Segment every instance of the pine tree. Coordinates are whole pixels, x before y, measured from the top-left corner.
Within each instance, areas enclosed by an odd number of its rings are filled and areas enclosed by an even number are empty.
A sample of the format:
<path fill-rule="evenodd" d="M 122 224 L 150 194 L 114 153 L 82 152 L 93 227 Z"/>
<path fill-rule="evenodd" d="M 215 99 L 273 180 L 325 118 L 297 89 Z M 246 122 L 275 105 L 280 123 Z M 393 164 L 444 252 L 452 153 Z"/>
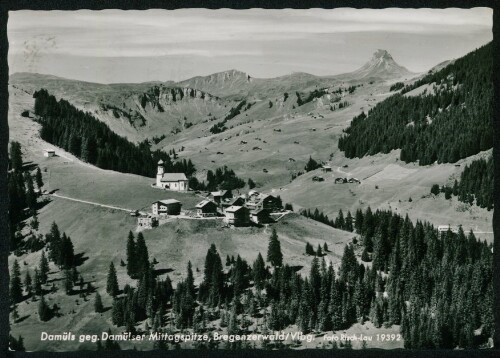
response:
<path fill-rule="evenodd" d="M 42 190 L 41 189 L 43 186 L 44 185 L 41 172 L 40 167 L 37 167 L 36 173 L 35 175 L 35 179 L 38 189 Z"/>
<path fill-rule="evenodd" d="M 10 297 L 12 302 L 15 303 L 21 302 L 23 298 L 22 286 L 20 268 L 17 260 L 14 260 L 11 273 L 10 286 Z"/>
<path fill-rule="evenodd" d="M 192 268 L 191 261 L 188 261 L 187 270 L 187 274 L 186 283 L 187 289 L 189 293 L 193 298 L 195 294 L 195 292 L 194 280 Z"/>
<path fill-rule="evenodd" d="M 35 268 L 34 279 L 34 288 L 35 294 L 39 296 L 42 295 L 43 292 L 41 279 L 37 268 Z"/>
<path fill-rule="evenodd" d="M 107 278 L 107 282 L 106 291 L 109 295 L 114 297 L 118 294 L 119 290 L 117 276 L 115 268 L 113 262 L 111 262 L 109 268 Z"/>
<path fill-rule="evenodd" d="M 10 155 L 11 167 L 16 171 L 20 172 L 22 169 L 23 162 L 21 149 L 21 145 L 19 142 L 13 141 L 11 142 L 10 151 Z"/>
<path fill-rule="evenodd" d="M 137 258 L 136 256 L 137 263 L 138 265 L 137 270 L 138 277 L 141 277 L 144 272 L 148 270 L 150 265 L 149 262 L 149 258 L 148 251 L 143 234 L 140 232 L 137 237 L 136 248 L 136 252 Z"/>
<path fill-rule="evenodd" d="M 96 292 L 96 294 L 94 302 L 94 308 L 96 313 L 100 313 L 104 311 L 104 309 L 101 297 L 99 293 L 100 292 Z"/>
<path fill-rule="evenodd" d="M 264 284 L 267 274 L 264 261 L 262 256 L 259 251 L 259 253 L 253 265 L 253 270 L 252 270 L 254 282 L 255 287 L 260 291 L 264 286 Z"/>
<path fill-rule="evenodd" d="M 309 242 L 306 242 L 306 245 L 305 252 L 308 256 L 309 255 L 313 256 L 316 255 L 316 252 L 315 252 L 313 247 L 312 246 Z"/>
<path fill-rule="evenodd" d="M 42 284 L 44 284 L 47 282 L 49 269 L 49 263 L 45 255 L 44 251 L 42 251 L 42 252 L 39 265 L 39 275 Z"/>
<path fill-rule="evenodd" d="M 273 266 L 278 267 L 282 265 L 283 255 L 282 255 L 280 243 L 275 228 L 273 228 L 272 231 L 269 241 L 268 248 L 267 257 L 267 261 L 271 263 Z"/>
<path fill-rule="evenodd" d="M 136 246 L 133 233 L 129 231 L 126 254 L 127 258 L 127 274 L 132 278 L 136 277 L 137 273 L 137 259 L 138 259 L 136 255 Z"/>
<path fill-rule="evenodd" d="M 32 295 L 33 293 L 33 284 L 31 276 L 29 272 L 29 270 L 27 270 L 25 275 L 24 284 L 25 289 L 28 296 L 28 297 Z"/>
<path fill-rule="evenodd" d="M 318 244 L 316 252 L 316 256 L 320 257 L 324 256 L 323 255 L 322 249 L 320 244 Z"/>
<path fill-rule="evenodd" d="M 44 322 L 50 320 L 51 316 L 51 312 L 49 307 L 46 303 L 44 296 L 42 295 L 39 302 L 38 307 L 38 315 L 40 320 Z"/>

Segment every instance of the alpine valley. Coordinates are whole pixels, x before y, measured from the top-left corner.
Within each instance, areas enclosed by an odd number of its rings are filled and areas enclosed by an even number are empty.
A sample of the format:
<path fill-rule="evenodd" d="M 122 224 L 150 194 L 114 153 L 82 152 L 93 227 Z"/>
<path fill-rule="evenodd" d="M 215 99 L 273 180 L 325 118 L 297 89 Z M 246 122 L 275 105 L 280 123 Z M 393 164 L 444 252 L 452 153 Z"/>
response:
<path fill-rule="evenodd" d="M 98 84 L 33 73 L 14 73 L 9 80 L 10 171 L 9 176 L 11 247 L 12 342 L 32 351 L 45 350 L 55 351 L 109 349 L 238 348 L 486 348 L 493 329 L 491 267 L 493 187 L 492 144 L 492 43 L 459 58 L 441 63 L 423 73 L 414 73 L 396 62 L 387 51 L 378 49 L 361 69 L 331 77 L 297 73 L 275 78 L 256 78 L 237 69 L 173 82 Z M 205 200 L 214 200 L 228 190 L 234 198 L 268 194 L 278 203 L 269 223 L 240 226 L 226 225 L 218 216 L 197 218 Z M 42 332 L 108 335 L 151 333 L 229 335 L 273 334 L 313 339 L 202 342 L 78 340 L 49 342 L 40 338 Z M 182 204 L 181 215 L 170 215 L 148 229 L 137 224 L 154 202 L 173 198 Z M 190 191 L 160 190 L 154 184 L 160 158 L 166 172 L 185 174 Z M 373 337 L 343 341 L 325 337 Z"/>

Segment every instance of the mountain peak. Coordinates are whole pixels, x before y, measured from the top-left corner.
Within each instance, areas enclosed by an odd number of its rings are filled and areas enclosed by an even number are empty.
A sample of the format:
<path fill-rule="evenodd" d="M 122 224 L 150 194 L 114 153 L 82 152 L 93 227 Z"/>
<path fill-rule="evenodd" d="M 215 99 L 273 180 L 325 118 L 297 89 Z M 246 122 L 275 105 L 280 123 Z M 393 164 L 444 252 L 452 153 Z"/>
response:
<path fill-rule="evenodd" d="M 370 77 L 384 79 L 384 80 L 400 78 L 411 75 L 413 74 L 404 67 L 399 65 L 387 51 L 383 49 L 379 49 L 373 54 L 372 58 L 359 69 L 351 73 L 352 77 L 356 79 L 361 79 Z"/>
<path fill-rule="evenodd" d="M 390 55 L 388 51 L 382 49 L 378 49 L 373 55 L 373 58 L 376 59 L 393 60 L 392 56 Z"/>

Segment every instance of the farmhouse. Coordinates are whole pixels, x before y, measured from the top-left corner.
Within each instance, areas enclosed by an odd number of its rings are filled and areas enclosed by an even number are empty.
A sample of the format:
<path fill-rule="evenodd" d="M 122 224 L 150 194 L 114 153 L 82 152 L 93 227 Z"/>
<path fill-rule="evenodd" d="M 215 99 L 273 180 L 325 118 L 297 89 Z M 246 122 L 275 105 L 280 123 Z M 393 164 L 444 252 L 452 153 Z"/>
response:
<path fill-rule="evenodd" d="M 327 172 L 331 172 L 332 170 L 333 169 L 329 166 L 325 165 L 323 165 L 321 169 L 322 171 L 326 173 Z"/>
<path fill-rule="evenodd" d="M 157 201 L 152 204 L 152 213 L 155 215 L 165 215 L 163 214 L 172 215 L 179 215 L 181 210 L 181 206 L 182 204 L 178 200 L 172 199 L 166 199 L 168 200 L 163 200 Z"/>
<path fill-rule="evenodd" d="M 351 178 L 347 181 L 350 183 L 358 183 L 359 185 L 360 181 L 360 180 L 356 178 Z"/>
<path fill-rule="evenodd" d="M 55 150 L 51 149 L 45 149 L 43 152 L 44 157 L 54 157 L 55 155 Z"/>
<path fill-rule="evenodd" d="M 266 209 L 272 212 L 281 209 L 281 206 L 278 199 L 272 195 L 266 194 L 259 194 L 257 195 L 253 194 L 249 196 L 249 200 L 247 201 L 246 206 L 251 210 Z"/>
<path fill-rule="evenodd" d="M 345 178 L 339 178 L 341 177 L 335 179 L 335 184 L 339 184 L 346 183 L 347 181 L 347 179 Z"/>
<path fill-rule="evenodd" d="M 158 166 L 156 180 L 156 187 L 166 189 L 177 191 L 186 191 L 189 189 L 188 180 L 184 173 L 165 173 L 163 164 L 165 164 L 161 159 L 158 163 Z"/>
<path fill-rule="evenodd" d="M 138 226 L 142 228 L 149 229 L 150 229 L 158 225 L 158 219 L 154 217 L 148 216 L 142 216 L 138 217 Z"/>
<path fill-rule="evenodd" d="M 209 198 L 215 202 L 215 203 L 219 204 L 224 200 L 232 198 L 232 194 L 231 191 L 227 190 L 219 190 L 221 191 L 211 192 Z"/>
<path fill-rule="evenodd" d="M 244 206 L 245 204 L 245 200 L 242 196 L 234 198 L 225 200 L 221 203 L 221 205 L 224 210 L 229 207 L 232 206 Z"/>
<path fill-rule="evenodd" d="M 249 211 L 246 207 L 240 206 L 229 206 L 225 211 L 225 220 L 228 224 L 236 226 L 243 226 L 248 225 L 250 220 L 249 215 Z"/>
<path fill-rule="evenodd" d="M 217 215 L 217 204 L 214 202 L 210 200 L 203 200 L 195 206 L 196 210 L 196 215 L 200 217 L 215 216 Z"/>
<path fill-rule="evenodd" d="M 258 209 L 256 210 L 251 212 L 250 215 L 250 220 L 255 223 L 260 224 L 272 222 L 272 218 L 271 220 L 269 213 L 270 214 L 269 210 L 265 209 Z"/>

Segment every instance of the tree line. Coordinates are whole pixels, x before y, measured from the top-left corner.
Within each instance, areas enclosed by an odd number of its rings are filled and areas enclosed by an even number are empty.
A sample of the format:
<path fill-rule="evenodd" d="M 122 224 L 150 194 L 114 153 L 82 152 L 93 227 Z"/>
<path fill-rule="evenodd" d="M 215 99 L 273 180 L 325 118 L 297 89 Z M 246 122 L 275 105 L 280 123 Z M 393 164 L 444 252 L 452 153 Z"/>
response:
<path fill-rule="evenodd" d="M 10 251 L 15 252 L 18 256 L 25 251 L 37 251 L 41 246 L 41 239 L 34 234 L 39 226 L 37 212 L 41 203 L 38 198 L 44 184 L 41 169 L 37 166 L 33 176 L 32 170 L 23 166 L 22 148 L 19 142 L 13 141 L 10 143 L 9 158 L 8 187 L 8 192 L 9 200 L 8 205 L 10 232 Z M 24 226 L 24 220 L 31 217 L 29 224 L 32 232 L 25 241 L 20 231 Z"/>
<path fill-rule="evenodd" d="M 63 149 L 83 160 L 100 168 L 152 177 L 156 176 L 157 162 L 162 159 L 167 172 L 194 172 L 194 166 L 187 161 L 173 162 L 169 155 L 159 150 L 151 151 L 148 143 L 144 142 L 137 145 L 111 131 L 108 126 L 91 115 L 76 108 L 64 99 L 58 101 L 54 96 L 49 94 L 47 90 L 42 89 L 34 93 L 35 102 L 34 111 L 41 126 L 40 135 L 42 139 Z"/>
<path fill-rule="evenodd" d="M 406 162 L 419 161 L 420 166 L 435 163 L 453 163 L 461 159 L 491 148 L 493 143 L 491 127 L 492 123 L 492 110 L 493 88 L 491 79 L 492 69 L 492 47 L 491 43 L 472 52 L 441 70 L 426 76 L 412 85 L 407 86 L 399 93 L 388 98 L 369 110 L 367 114 L 363 112 L 354 118 L 339 141 L 338 147 L 350 158 L 389 152 L 394 149 L 401 149 L 400 159 Z M 406 96 L 402 94 L 425 84 L 434 86 L 432 90 L 414 96 Z"/>
<path fill-rule="evenodd" d="M 450 199 L 452 196 L 457 196 L 458 200 L 471 205 L 475 204 L 490 211 L 493 207 L 493 182 L 494 178 L 493 163 L 493 156 L 486 159 L 481 159 L 475 160 L 466 166 L 460 176 L 460 181 L 455 180 L 453 186 L 444 185 L 440 188 L 438 184 L 434 184 L 431 188 L 431 193 L 435 195 L 439 195 L 439 193 L 444 193 L 446 199 Z"/>

